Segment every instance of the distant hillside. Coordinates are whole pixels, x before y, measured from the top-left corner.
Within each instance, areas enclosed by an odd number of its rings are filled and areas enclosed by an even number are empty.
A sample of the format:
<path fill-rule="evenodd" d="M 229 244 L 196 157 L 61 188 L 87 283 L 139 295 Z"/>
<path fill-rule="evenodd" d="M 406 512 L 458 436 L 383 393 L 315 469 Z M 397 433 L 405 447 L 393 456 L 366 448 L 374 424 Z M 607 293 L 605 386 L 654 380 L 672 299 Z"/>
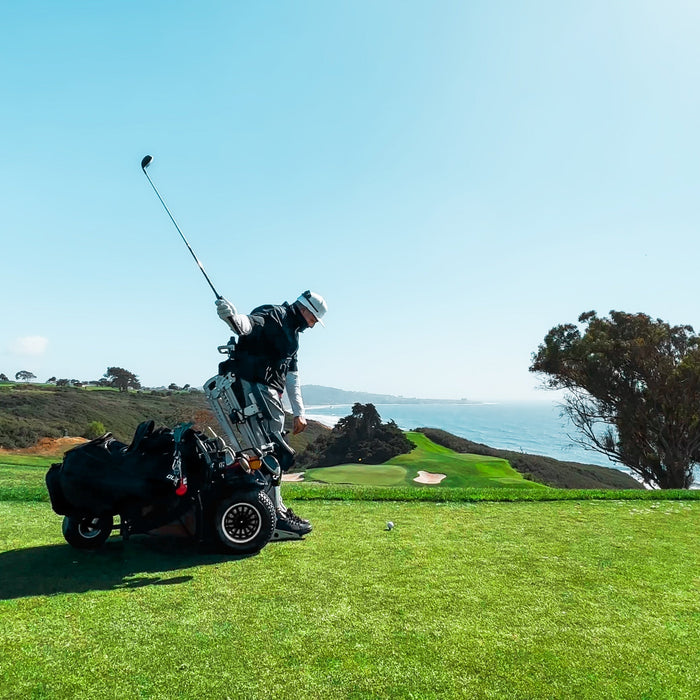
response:
<path fill-rule="evenodd" d="M 388 395 L 346 390 L 316 385 L 303 385 L 302 390 L 304 401 L 306 406 L 331 405 L 339 405 L 359 403 L 388 404 L 442 404 L 471 403 L 465 399 L 456 400 L 407 398 L 402 396 Z"/>
<path fill-rule="evenodd" d="M 152 418 L 159 426 L 173 427 L 181 422 L 194 422 L 196 428 L 204 431 L 208 425 L 220 433 L 217 421 L 209 410 L 204 394 L 200 392 L 123 392 L 40 385 L 0 384 L 0 447 L 12 449 L 32 446 L 42 437 L 83 436 L 91 421 L 99 421 L 122 442 L 130 442 L 138 423 Z M 591 465 L 557 461 L 551 458 L 496 449 L 458 437 L 441 430 L 421 428 L 422 432 L 434 442 L 459 452 L 499 457 L 508 460 L 513 468 L 533 481 L 561 488 L 611 488 L 620 489 L 643 488 L 638 482 L 619 470 Z M 300 452 L 319 435 L 328 433 L 329 428 L 310 420 L 308 429 L 296 437 L 288 434 L 287 438 L 295 451 Z M 371 403 L 370 398 L 378 395 L 339 391 L 343 400 L 328 401 L 324 403 Z M 286 428 L 292 428 L 289 419 Z M 401 397 L 387 397 L 393 400 Z"/>
<path fill-rule="evenodd" d="M 0 447 L 11 449 L 29 447 L 42 437 L 83 436 L 92 421 L 98 421 L 121 442 L 130 442 L 138 423 L 152 418 L 158 426 L 173 427 L 181 422 L 194 422 L 196 428 L 204 431 L 210 425 L 217 433 L 221 432 L 214 415 L 210 412 L 204 394 L 200 392 L 132 392 L 124 393 L 108 390 L 87 390 L 82 388 L 0 384 Z M 300 451 L 319 434 L 329 429 L 310 420 L 308 429 L 298 436 L 289 435 L 288 440 L 295 450 Z"/>

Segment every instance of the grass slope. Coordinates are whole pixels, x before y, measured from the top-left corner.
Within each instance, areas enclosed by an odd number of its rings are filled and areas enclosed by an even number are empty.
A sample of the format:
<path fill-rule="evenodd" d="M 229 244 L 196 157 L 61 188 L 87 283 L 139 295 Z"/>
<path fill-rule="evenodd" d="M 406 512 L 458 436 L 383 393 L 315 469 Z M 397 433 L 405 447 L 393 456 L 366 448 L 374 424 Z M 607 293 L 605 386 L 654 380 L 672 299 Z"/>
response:
<path fill-rule="evenodd" d="M 241 698 L 602 698 L 694 699 L 700 686 L 700 601 L 697 594 L 697 564 L 700 559 L 700 502 L 633 502 L 432 504 L 422 503 L 333 503 L 320 501 L 303 504 L 303 515 L 312 519 L 316 530 L 305 541 L 270 544 L 257 556 L 241 559 L 199 552 L 186 543 L 153 538 L 110 541 L 101 552 L 87 553 L 71 549 L 61 538 L 60 521 L 44 503 L 0 503 L 0 698 L 148 699 Z M 397 524 L 390 533 L 383 528 L 387 519 Z"/>
<path fill-rule="evenodd" d="M 178 422 L 205 419 L 207 413 L 203 395 L 186 393 L 158 394 L 128 392 L 96 391 L 74 388 L 40 387 L 16 387 L 11 390 L 0 391 L 0 445 L 9 448 L 21 448 L 34 444 L 39 437 L 59 437 L 65 434 L 78 436 L 83 434 L 91 421 L 100 421 L 120 440 L 129 443 L 137 425 L 143 420 L 154 419 L 158 425 L 175 426 Z"/>
<path fill-rule="evenodd" d="M 546 488 L 538 484 L 526 480 L 502 458 L 458 453 L 448 448 L 435 443 L 422 433 L 408 431 L 407 436 L 417 446 L 410 453 L 397 456 L 382 465 L 371 465 L 353 464 L 311 469 L 304 474 L 307 480 L 338 484 L 348 484 L 380 486 L 403 486 L 426 487 L 413 480 L 420 470 L 447 475 L 440 487 L 475 488 Z"/>
<path fill-rule="evenodd" d="M 641 489 L 645 487 L 629 475 L 617 469 L 573 462 L 560 461 L 549 457 L 493 448 L 486 445 L 468 440 L 439 429 L 429 428 L 416 428 L 436 443 L 454 450 L 459 453 L 466 453 L 497 457 L 508 460 L 512 467 L 527 478 L 555 488 L 595 489 L 607 488 L 612 489 Z"/>

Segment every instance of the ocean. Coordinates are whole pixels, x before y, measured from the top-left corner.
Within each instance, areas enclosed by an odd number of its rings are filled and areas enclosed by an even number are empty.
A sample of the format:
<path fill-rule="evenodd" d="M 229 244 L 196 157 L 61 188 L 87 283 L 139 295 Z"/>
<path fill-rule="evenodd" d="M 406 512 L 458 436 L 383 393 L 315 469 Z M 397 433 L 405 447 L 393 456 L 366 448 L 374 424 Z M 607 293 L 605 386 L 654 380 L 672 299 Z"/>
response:
<path fill-rule="evenodd" d="M 394 420 L 401 429 L 410 430 L 419 427 L 439 428 L 458 436 L 496 448 L 546 456 L 565 461 L 571 461 L 614 468 L 630 473 L 628 469 L 609 460 L 606 456 L 578 445 L 568 436 L 576 436 L 576 430 L 559 405 L 544 401 L 464 404 L 375 404 L 383 421 Z M 351 413 L 351 404 L 307 407 L 307 417 L 332 427 L 338 419 Z M 696 481 L 700 480 L 700 474 L 696 473 Z"/>
<path fill-rule="evenodd" d="M 561 417 L 561 408 L 552 403 L 540 401 L 467 404 L 375 404 L 383 421 L 394 420 L 401 429 L 408 430 L 418 427 L 439 428 L 464 438 L 496 448 L 512 450 L 552 457 L 557 459 L 609 466 L 613 465 L 606 457 L 578 446 L 566 436 L 575 432 L 567 417 Z M 307 407 L 307 417 L 331 426 L 340 418 L 351 413 L 352 405 L 346 405 Z"/>

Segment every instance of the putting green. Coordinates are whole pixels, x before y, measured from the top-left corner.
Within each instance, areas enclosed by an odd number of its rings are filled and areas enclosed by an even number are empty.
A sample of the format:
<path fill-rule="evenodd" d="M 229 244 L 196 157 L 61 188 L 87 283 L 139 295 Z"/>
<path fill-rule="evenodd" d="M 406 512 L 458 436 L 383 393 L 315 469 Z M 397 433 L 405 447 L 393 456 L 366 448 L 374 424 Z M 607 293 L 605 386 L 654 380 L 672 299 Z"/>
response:
<path fill-rule="evenodd" d="M 526 480 L 504 459 L 479 455 L 457 453 L 433 442 L 420 432 L 406 432 L 407 437 L 417 446 L 410 453 L 399 455 L 381 465 L 351 464 L 311 469 L 305 473 L 305 481 L 317 481 L 334 484 L 352 484 L 366 486 L 392 486 L 407 485 L 425 488 L 435 488 L 439 486 L 487 488 L 499 487 L 520 488 L 548 488 Z M 413 480 L 420 471 L 446 475 L 439 485 L 418 483 Z"/>
<path fill-rule="evenodd" d="M 334 484 L 345 484 L 391 486 L 404 485 L 407 480 L 407 470 L 403 467 L 387 463 L 379 465 L 369 465 L 357 464 L 313 469 L 306 472 L 305 480 L 311 480 Z"/>

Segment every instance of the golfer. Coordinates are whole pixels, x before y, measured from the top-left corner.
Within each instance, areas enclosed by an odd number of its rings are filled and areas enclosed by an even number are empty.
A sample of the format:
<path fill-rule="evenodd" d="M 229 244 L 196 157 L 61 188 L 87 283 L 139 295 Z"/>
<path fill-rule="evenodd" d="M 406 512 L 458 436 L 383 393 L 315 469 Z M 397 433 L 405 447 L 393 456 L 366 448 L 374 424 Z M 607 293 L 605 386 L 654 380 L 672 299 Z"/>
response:
<path fill-rule="evenodd" d="M 238 337 L 233 357 L 236 368 L 236 374 L 243 384 L 245 395 L 249 394 L 252 387 L 246 385 L 256 385 L 255 394 L 261 396 L 271 417 L 265 426 L 270 433 L 282 433 L 284 426 L 284 411 L 281 400 L 282 394 L 286 389 L 293 413 L 293 433 L 297 434 L 307 427 L 301 393 L 297 362 L 297 354 L 299 347 L 299 333 L 321 322 L 327 310 L 327 303 L 318 293 L 304 291 L 293 304 L 259 306 L 248 315 L 238 313 L 233 305 L 223 297 L 216 301 L 217 313 Z M 311 532 L 312 528 L 308 520 L 301 519 L 282 503 L 279 485 L 274 488 L 274 503 L 277 513 L 277 528 L 293 536 L 302 536 Z"/>

